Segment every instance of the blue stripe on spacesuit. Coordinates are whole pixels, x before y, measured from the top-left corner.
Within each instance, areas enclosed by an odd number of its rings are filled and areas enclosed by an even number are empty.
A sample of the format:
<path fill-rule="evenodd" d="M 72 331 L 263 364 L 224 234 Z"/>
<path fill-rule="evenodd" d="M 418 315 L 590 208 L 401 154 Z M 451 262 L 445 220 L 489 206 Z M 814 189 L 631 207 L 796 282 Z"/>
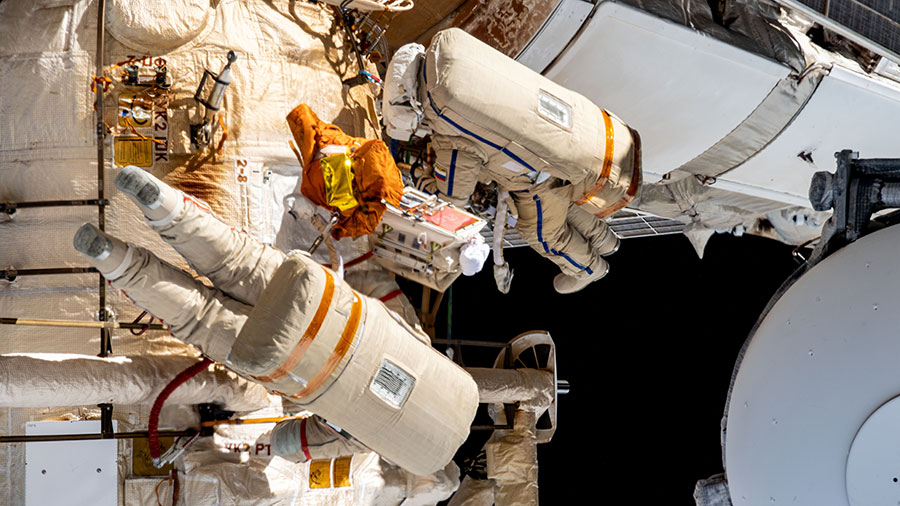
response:
<path fill-rule="evenodd" d="M 455 170 L 456 163 L 458 154 L 458 150 L 454 149 L 452 152 L 450 165 L 449 172 L 447 180 L 448 187 L 447 192 L 448 195 L 453 196 L 453 185 Z"/>
<path fill-rule="evenodd" d="M 537 170 L 535 169 L 522 159 L 507 149 L 484 138 L 468 130 L 444 115 L 438 110 L 433 101 L 429 92 L 427 92 L 430 106 L 439 117 L 463 133 L 470 136 L 491 147 L 500 151 L 532 172 L 537 172 Z"/>
<path fill-rule="evenodd" d="M 581 265 L 576 262 L 569 256 L 554 249 L 548 247 L 548 245 L 544 240 L 542 234 L 542 204 L 539 196 L 535 195 L 533 197 L 537 207 L 537 233 L 538 239 L 546 252 L 554 255 L 563 257 L 571 264 L 577 268 L 586 271 L 589 275 L 593 273 L 592 269 Z"/>
<path fill-rule="evenodd" d="M 391 139 L 389 146 L 390 151 L 392 155 L 395 159 L 399 157 L 399 141 L 395 139 Z"/>

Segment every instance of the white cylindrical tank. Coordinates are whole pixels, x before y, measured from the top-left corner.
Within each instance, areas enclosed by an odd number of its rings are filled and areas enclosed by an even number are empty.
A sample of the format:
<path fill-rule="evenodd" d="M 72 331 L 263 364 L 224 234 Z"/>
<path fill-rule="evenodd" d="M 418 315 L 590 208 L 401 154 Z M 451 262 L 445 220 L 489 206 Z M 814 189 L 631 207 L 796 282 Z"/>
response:
<path fill-rule="evenodd" d="M 361 296 L 328 270 L 301 254 L 294 254 L 285 260 L 259 299 L 235 342 L 227 362 L 231 367 L 264 383 L 267 387 L 346 430 L 363 443 L 389 460 L 415 474 L 426 475 L 444 467 L 467 437 L 479 400 L 478 388 L 468 373 L 427 344 L 427 340 L 379 301 Z"/>

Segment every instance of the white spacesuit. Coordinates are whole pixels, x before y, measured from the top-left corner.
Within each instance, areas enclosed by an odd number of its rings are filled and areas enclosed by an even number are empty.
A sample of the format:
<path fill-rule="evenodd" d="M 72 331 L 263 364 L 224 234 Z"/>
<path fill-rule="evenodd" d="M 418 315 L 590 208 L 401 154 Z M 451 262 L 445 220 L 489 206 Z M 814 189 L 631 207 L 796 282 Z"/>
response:
<path fill-rule="evenodd" d="M 554 280 L 555 289 L 563 294 L 577 291 L 605 275 L 609 267 L 602 257 L 618 249 L 618 239 L 603 220 L 633 200 L 641 183 L 640 142 L 636 132 L 619 119 L 582 96 L 556 84 L 460 30 L 450 29 L 436 33 L 428 49 L 416 59 L 400 58 L 407 68 L 401 75 L 400 86 L 411 87 L 411 73 L 418 73 L 416 101 L 408 90 L 396 100 L 409 100 L 411 109 L 423 109 L 421 126 L 432 133 L 432 147 L 435 153 L 434 186 L 441 195 L 456 204 L 465 204 L 478 182 L 496 181 L 503 190 L 509 191 L 518 214 L 517 230 L 533 249 L 558 265 L 563 273 Z M 401 108 L 395 104 L 385 114 Z M 388 77 L 401 73 L 397 68 Z"/>
<path fill-rule="evenodd" d="M 426 338 L 376 300 L 357 293 L 330 271 L 303 254 L 288 255 L 229 227 L 210 213 L 203 203 L 166 185 L 137 167 L 125 167 L 116 179 L 116 186 L 138 204 L 152 228 L 216 286 L 212 288 L 160 260 L 145 249 L 126 244 L 85 223 L 75 235 L 74 244 L 111 283 L 138 304 L 168 324 L 174 336 L 201 349 L 205 355 L 336 424 L 370 448 L 415 474 L 429 474 L 443 467 L 466 438 L 478 403 L 478 390 L 470 375 L 430 346 Z"/>

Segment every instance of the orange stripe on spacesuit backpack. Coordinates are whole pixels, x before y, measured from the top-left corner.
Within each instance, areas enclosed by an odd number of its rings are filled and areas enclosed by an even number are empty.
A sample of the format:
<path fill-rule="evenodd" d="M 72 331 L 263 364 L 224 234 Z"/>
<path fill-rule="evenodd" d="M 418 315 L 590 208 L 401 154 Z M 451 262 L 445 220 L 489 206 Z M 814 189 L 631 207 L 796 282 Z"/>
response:
<path fill-rule="evenodd" d="M 637 130 L 629 129 L 632 135 L 634 146 L 634 162 L 632 176 L 629 186 L 624 196 L 617 201 L 594 215 L 600 218 L 604 218 L 613 214 L 630 203 L 635 197 L 640 187 L 642 176 L 641 141 Z"/>
<path fill-rule="evenodd" d="M 595 185 L 585 192 L 582 197 L 574 202 L 578 205 L 581 205 L 601 191 L 608 181 L 611 172 L 614 149 L 614 128 L 610 117 L 605 110 L 601 110 L 602 116 L 604 121 L 606 136 L 605 150 L 603 164 L 600 175 Z"/>
<path fill-rule="evenodd" d="M 354 341 L 361 318 L 362 308 L 362 301 L 359 295 L 353 292 L 355 299 L 352 306 L 351 312 L 341 336 L 332 353 L 317 373 L 302 390 L 290 396 L 292 398 L 301 398 L 306 396 L 318 389 L 332 373 L 336 368 L 350 349 Z"/>
<path fill-rule="evenodd" d="M 255 379 L 264 382 L 271 382 L 279 380 L 289 373 L 299 362 L 310 346 L 320 330 L 332 301 L 334 293 L 335 285 L 333 276 L 327 269 L 323 268 L 326 278 L 325 287 L 320 302 L 312 319 L 300 339 L 291 352 L 281 365 L 270 373 L 264 376 L 254 376 Z"/>

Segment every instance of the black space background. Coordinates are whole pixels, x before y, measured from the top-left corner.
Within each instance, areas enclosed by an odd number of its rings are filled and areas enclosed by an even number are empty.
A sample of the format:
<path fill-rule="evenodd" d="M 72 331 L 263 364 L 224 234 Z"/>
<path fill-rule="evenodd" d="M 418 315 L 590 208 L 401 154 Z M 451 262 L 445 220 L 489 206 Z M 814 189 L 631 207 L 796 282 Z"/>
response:
<path fill-rule="evenodd" d="M 552 279 L 559 269 L 529 248 L 506 249 L 505 256 L 516 272 L 509 295 L 500 294 L 494 286 L 490 257 L 483 271 L 474 277 L 460 277 L 445 296 L 436 324 L 436 338 L 447 336 L 447 308 L 452 306 L 452 338 L 505 341 L 523 332 L 538 329 L 548 330 L 556 342 L 558 376 L 571 382 L 571 392 L 559 399 L 557 432 L 551 442 L 538 447 L 541 504 L 643 504 L 694 505 L 692 494 L 695 481 L 722 471 L 719 426 L 735 358 L 741 346 L 771 296 L 797 266 L 790 246 L 754 236 L 713 235 L 701 261 L 686 238 L 679 235 L 624 240 L 620 251 L 609 258 L 611 269 L 607 277 L 572 295 L 559 295 L 552 289 Z M 467 366 L 490 366 L 476 351 L 463 356 Z M 419 292 L 402 285 L 414 300 Z"/>

